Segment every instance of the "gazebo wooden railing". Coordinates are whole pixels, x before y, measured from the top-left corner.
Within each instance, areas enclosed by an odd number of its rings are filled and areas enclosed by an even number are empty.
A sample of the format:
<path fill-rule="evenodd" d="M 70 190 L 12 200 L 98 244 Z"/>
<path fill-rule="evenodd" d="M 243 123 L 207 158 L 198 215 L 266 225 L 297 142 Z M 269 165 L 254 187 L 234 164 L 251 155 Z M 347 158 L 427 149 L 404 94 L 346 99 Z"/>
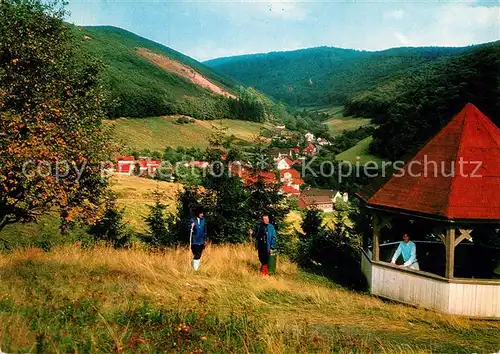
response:
<path fill-rule="evenodd" d="M 369 252 L 363 249 L 361 264 L 362 271 L 366 278 L 369 286 L 370 292 L 374 295 L 411 305 L 435 310 L 451 314 L 470 317 L 489 318 L 500 318 L 500 279 L 496 280 L 492 279 L 448 278 L 424 271 L 395 266 L 386 262 L 372 260 Z"/>
<path fill-rule="evenodd" d="M 464 239 L 469 239 L 476 225 L 490 223 L 500 225 L 500 130 L 472 104 L 467 104 L 461 112 L 456 116 L 408 162 L 399 173 L 382 180 L 377 180 L 357 195 L 372 215 L 372 257 L 368 256 L 367 249 L 363 252 L 362 267 L 373 294 L 410 304 L 434 309 L 453 314 L 478 317 L 491 317 L 500 318 L 500 280 L 455 278 L 455 249 Z M 395 216 L 426 222 L 436 227 L 436 233 L 445 246 L 444 257 L 446 261 L 444 276 L 394 266 L 380 260 L 380 247 L 381 230 L 392 227 L 391 222 Z M 435 167 L 432 171 L 428 172 L 428 166 Z M 369 244 L 365 237 L 364 248 Z"/>

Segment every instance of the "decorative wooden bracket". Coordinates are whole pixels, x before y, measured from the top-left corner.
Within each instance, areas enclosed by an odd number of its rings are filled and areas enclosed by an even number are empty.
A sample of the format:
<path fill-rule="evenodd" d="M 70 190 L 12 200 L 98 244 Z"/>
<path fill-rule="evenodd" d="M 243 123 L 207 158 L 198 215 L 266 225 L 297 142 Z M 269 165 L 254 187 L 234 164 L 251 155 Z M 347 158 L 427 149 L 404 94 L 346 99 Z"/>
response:
<path fill-rule="evenodd" d="M 443 230 L 440 228 L 435 229 L 434 232 L 438 234 L 439 237 L 445 246 L 446 258 L 446 263 L 445 276 L 451 280 L 454 276 L 454 268 L 455 248 L 459 243 L 465 239 L 471 239 L 470 233 L 472 232 L 472 229 L 459 229 L 460 234 L 461 235 L 457 237 L 455 233 L 456 230 L 454 226 L 450 226 L 443 234 Z"/>
<path fill-rule="evenodd" d="M 433 233 L 436 233 L 440 239 L 443 243 L 444 244 L 446 245 L 446 237 L 444 233 L 443 235 L 443 230 L 439 228 L 437 228 L 433 230 Z"/>
<path fill-rule="evenodd" d="M 392 229 L 392 225 L 391 222 L 392 218 L 387 216 L 385 217 L 381 217 L 380 220 L 381 218 L 379 225 L 378 224 L 379 230 L 380 230 L 384 228 L 385 227 L 389 228 L 387 229 Z"/>
<path fill-rule="evenodd" d="M 471 240 L 471 238 L 470 233 L 474 230 L 472 229 L 459 229 L 460 233 L 460 235 L 459 237 L 455 239 L 455 244 L 454 242 L 455 247 L 462 241 L 465 239 Z"/>

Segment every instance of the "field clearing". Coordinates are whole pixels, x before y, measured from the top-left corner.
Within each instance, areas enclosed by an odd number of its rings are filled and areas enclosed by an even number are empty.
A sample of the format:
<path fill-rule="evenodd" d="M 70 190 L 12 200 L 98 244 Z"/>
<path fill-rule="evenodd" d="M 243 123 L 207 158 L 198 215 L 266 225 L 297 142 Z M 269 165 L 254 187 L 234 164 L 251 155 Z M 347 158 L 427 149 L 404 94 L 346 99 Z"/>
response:
<path fill-rule="evenodd" d="M 326 113 L 331 115 L 335 117 L 342 116 L 344 110 L 344 106 L 341 105 L 337 106 L 328 105 L 324 105 L 322 106 L 308 107 L 304 107 L 300 109 L 305 109 L 308 111 L 322 113 Z"/>
<path fill-rule="evenodd" d="M 340 116 L 340 117 L 333 118 L 324 123 L 328 126 L 330 132 L 333 136 L 338 135 L 345 131 L 351 130 L 355 130 L 361 127 L 371 125 L 371 119 L 364 118 L 344 117 Z"/>
<path fill-rule="evenodd" d="M 119 250 L 101 247 L 85 249 L 69 245 L 44 252 L 38 249 L 17 250 L 9 254 L 0 254 L 0 267 L 2 275 L 0 286 L 0 346 L 4 352 L 101 352 L 105 353 L 170 352 L 293 353 L 327 352 L 346 353 L 443 353 L 492 352 L 499 349 L 500 322 L 469 320 L 383 301 L 378 298 L 344 289 L 321 277 L 303 272 L 294 264 L 281 257 L 278 264 L 278 275 L 268 278 L 259 277 L 257 256 L 250 245 L 224 246 L 208 246 L 203 256 L 200 271 L 195 275 L 190 268 L 190 253 L 184 248 L 154 253 L 139 249 Z"/>
<path fill-rule="evenodd" d="M 166 116 L 164 117 L 134 118 L 123 118 L 105 121 L 107 124 L 113 127 L 115 137 L 124 144 L 127 149 L 131 151 L 140 151 L 146 149 L 153 151 L 163 151 L 167 146 L 176 147 L 188 147 L 205 148 L 209 145 L 208 140 L 213 132 L 212 126 L 220 127 L 224 126 L 228 128 L 227 135 L 234 135 L 236 139 L 249 143 L 259 134 L 261 129 L 270 125 L 259 123 L 227 119 L 208 121 L 203 121 L 197 120 L 193 123 L 185 124 L 177 124 L 176 119 L 180 116 Z"/>
<path fill-rule="evenodd" d="M 115 174 L 112 180 L 112 190 L 117 193 L 118 198 L 117 203 L 118 207 L 125 208 L 124 214 L 124 218 L 129 224 L 132 229 L 137 232 L 145 232 L 146 226 L 144 219 L 149 213 L 149 206 L 154 205 L 153 193 L 157 188 L 163 195 L 162 202 L 168 206 L 168 211 L 175 212 L 176 208 L 176 196 L 178 192 L 182 190 L 182 184 L 169 182 L 160 181 L 134 176 L 119 175 Z"/>
<path fill-rule="evenodd" d="M 379 164 L 384 160 L 377 156 L 370 154 L 369 150 L 369 146 L 373 139 L 372 137 L 367 137 L 359 142 L 358 144 L 351 148 L 335 156 L 337 160 L 342 160 L 350 162 L 354 164 L 359 161 L 360 164 L 363 164 L 372 161 Z"/>
<path fill-rule="evenodd" d="M 364 126 L 371 125 L 371 119 L 365 118 L 361 118 L 349 116 L 345 117 L 343 116 L 344 108 L 343 106 L 334 106 L 327 105 L 323 106 L 304 108 L 309 111 L 328 114 L 332 117 L 324 123 L 328 126 L 330 134 L 333 136 L 338 135 L 345 131 L 351 130 L 355 130 L 359 128 Z"/>

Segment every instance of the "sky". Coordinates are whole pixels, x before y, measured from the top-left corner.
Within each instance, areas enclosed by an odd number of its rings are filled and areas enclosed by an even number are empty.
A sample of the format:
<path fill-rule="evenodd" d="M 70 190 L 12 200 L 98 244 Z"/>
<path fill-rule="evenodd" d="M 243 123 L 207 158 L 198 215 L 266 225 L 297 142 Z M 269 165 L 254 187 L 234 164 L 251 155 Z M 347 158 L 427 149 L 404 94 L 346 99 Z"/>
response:
<path fill-rule="evenodd" d="M 70 0 L 68 8 L 70 12 L 70 22 L 80 25 L 111 25 L 123 28 L 139 35 L 163 44 L 201 61 L 219 57 L 255 53 L 262 53 L 323 46 L 370 50 L 376 50 L 406 46 L 462 46 L 500 40 L 500 0 L 476 1 L 465 0 L 459 1 L 422 0 L 409 2 L 399 1 L 293 0 Z"/>

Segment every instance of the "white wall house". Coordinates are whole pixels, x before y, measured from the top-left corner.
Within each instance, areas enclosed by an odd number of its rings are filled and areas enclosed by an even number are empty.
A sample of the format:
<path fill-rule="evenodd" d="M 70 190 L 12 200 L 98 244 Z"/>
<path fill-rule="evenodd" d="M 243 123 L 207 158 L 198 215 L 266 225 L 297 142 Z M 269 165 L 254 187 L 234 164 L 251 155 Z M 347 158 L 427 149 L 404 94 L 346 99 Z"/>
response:
<path fill-rule="evenodd" d="M 305 138 L 307 142 L 313 142 L 315 138 L 313 134 L 309 132 L 305 134 Z"/>
<path fill-rule="evenodd" d="M 293 161 L 286 157 L 281 159 L 277 162 L 277 169 L 280 170 L 290 169 L 293 165 Z"/>

